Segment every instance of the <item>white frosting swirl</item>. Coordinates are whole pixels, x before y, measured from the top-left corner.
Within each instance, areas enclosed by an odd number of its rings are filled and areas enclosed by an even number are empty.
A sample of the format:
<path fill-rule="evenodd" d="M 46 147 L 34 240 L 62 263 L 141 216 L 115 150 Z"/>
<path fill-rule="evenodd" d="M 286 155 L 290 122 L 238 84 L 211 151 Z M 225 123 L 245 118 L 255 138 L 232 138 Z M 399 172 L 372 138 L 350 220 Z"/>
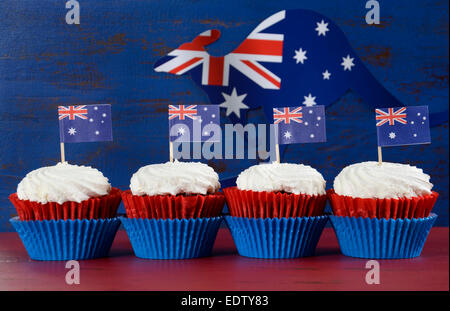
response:
<path fill-rule="evenodd" d="M 130 183 L 130 188 L 133 195 L 162 195 L 169 194 L 173 195 L 182 194 L 203 194 L 214 193 L 220 188 L 219 177 L 217 173 L 212 168 L 205 164 L 198 162 L 183 162 L 176 161 L 172 162 L 167 162 L 163 164 L 155 164 L 142 167 L 132 176 Z"/>
<path fill-rule="evenodd" d="M 68 201 L 71 201 L 79 203 L 92 197 L 102 196 L 108 194 L 111 188 L 107 178 L 99 171 L 93 167 L 72 165 L 65 162 L 52 166 L 39 168 L 28 173 L 19 184 L 17 188 L 18 199 L 27 200 L 44 204 L 51 202 L 55 202 L 61 204 Z"/>
<path fill-rule="evenodd" d="M 300 164 L 278 163 L 274 163 L 268 164 L 262 164 L 253 166 L 241 172 L 236 181 L 238 189 L 242 190 L 263 191 L 270 192 L 283 191 L 296 194 L 317 195 L 322 195 L 326 193 L 325 188 L 326 182 L 321 174 L 315 169 L 309 166 Z"/>
<path fill-rule="evenodd" d="M 337 194 L 347 196 L 362 198 L 398 198 L 405 197 L 409 198 L 424 195 L 430 194 L 433 185 L 430 181 L 430 176 L 424 173 L 423 170 L 416 167 L 404 164 L 384 162 L 380 165 L 377 162 L 372 161 L 353 164 L 344 168 L 334 180 L 334 190 Z"/>

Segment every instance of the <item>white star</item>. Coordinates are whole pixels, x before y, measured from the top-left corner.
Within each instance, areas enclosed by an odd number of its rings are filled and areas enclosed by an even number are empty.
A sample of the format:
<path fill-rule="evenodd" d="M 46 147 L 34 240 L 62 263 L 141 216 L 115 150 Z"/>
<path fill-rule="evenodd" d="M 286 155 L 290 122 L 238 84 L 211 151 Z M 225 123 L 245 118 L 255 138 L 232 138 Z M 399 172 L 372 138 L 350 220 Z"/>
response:
<path fill-rule="evenodd" d="M 303 104 L 308 107 L 315 106 L 316 104 L 315 100 L 316 98 L 317 97 L 313 97 L 310 93 L 308 96 L 304 96 L 304 99 Z M 309 112 L 312 113 L 312 111 Z"/>
<path fill-rule="evenodd" d="M 226 116 L 228 116 L 232 113 L 235 113 L 238 118 L 240 118 L 240 109 L 248 109 L 249 107 L 243 103 L 244 98 L 248 95 L 246 94 L 238 95 L 235 87 L 233 90 L 231 94 L 229 95 L 222 92 L 222 96 L 224 97 L 225 101 L 219 105 L 219 107 L 226 108 Z"/>
<path fill-rule="evenodd" d="M 306 55 L 307 51 L 305 50 L 304 52 L 301 47 L 298 51 L 296 49 L 295 52 L 295 56 L 293 57 L 296 61 L 296 63 L 297 65 L 300 61 L 303 64 L 306 59 L 307 59 Z"/>
<path fill-rule="evenodd" d="M 417 134 L 415 133 L 412 135 L 415 137 L 417 137 Z"/>
<path fill-rule="evenodd" d="M 89 120 L 89 122 L 93 122 L 94 121 L 91 117 Z"/>
<path fill-rule="evenodd" d="M 321 117 L 319 116 L 318 115 L 317 120 L 321 120 Z"/>
<path fill-rule="evenodd" d="M 217 116 L 214 114 L 212 114 L 212 118 L 215 118 Z"/>
<path fill-rule="evenodd" d="M 184 135 L 185 133 L 185 129 L 181 127 L 179 129 L 178 127 L 177 133 L 180 135 Z"/>
<path fill-rule="evenodd" d="M 77 132 L 75 128 L 69 128 L 68 133 L 70 135 L 75 135 Z"/>
<path fill-rule="evenodd" d="M 343 62 L 340 64 L 344 67 L 344 71 L 347 70 L 351 71 L 352 67 L 356 65 L 353 64 L 354 58 L 351 58 L 350 55 L 346 55 L 348 56 L 344 58 L 343 56 L 342 60 L 343 58 Z"/>
<path fill-rule="evenodd" d="M 322 73 L 324 81 L 325 80 L 330 80 L 331 73 L 326 70 L 326 71 Z"/>
<path fill-rule="evenodd" d="M 390 134 L 389 132 L 389 137 L 390 139 L 394 139 L 396 136 L 397 135 L 393 132 L 391 132 Z"/>
<path fill-rule="evenodd" d="M 318 36 L 322 35 L 326 36 L 326 32 L 330 30 L 327 28 L 328 24 L 329 23 L 325 23 L 323 19 L 320 23 L 315 23 L 317 24 L 317 28 L 315 29 L 318 33 Z"/>
<path fill-rule="evenodd" d="M 102 123 L 104 123 L 103 119 L 101 122 Z"/>
<path fill-rule="evenodd" d="M 307 126 L 308 126 L 309 123 L 308 122 L 304 122 L 304 125 Z"/>
<path fill-rule="evenodd" d="M 106 113 L 103 113 L 102 116 L 105 117 L 106 117 Z"/>
<path fill-rule="evenodd" d="M 94 110 L 98 110 L 98 107 L 96 106 L 95 105 Z"/>
<path fill-rule="evenodd" d="M 426 117 L 423 117 L 423 120 L 426 120 Z"/>
<path fill-rule="evenodd" d="M 283 138 L 289 139 L 293 136 L 292 135 L 289 131 L 286 131 L 283 136 L 285 137 Z"/>
<path fill-rule="evenodd" d="M 204 111 L 207 111 L 209 109 L 206 107 L 204 107 Z"/>
<path fill-rule="evenodd" d="M 314 134 L 312 134 L 311 133 L 310 138 L 314 138 Z"/>
<path fill-rule="evenodd" d="M 99 131 L 95 131 L 95 134 L 98 135 L 99 135 Z"/>
<path fill-rule="evenodd" d="M 409 122 L 412 124 L 414 124 L 414 121 Z"/>

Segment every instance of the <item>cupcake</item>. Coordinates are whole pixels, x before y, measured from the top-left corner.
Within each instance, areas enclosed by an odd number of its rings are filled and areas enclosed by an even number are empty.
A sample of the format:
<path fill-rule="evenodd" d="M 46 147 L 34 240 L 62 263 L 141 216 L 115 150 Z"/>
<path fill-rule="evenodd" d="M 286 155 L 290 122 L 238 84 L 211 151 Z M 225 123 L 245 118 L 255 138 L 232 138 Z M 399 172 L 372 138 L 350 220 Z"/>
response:
<path fill-rule="evenodd" d="M 432 190 L 433 185 L 430 181 L 430 176 L 424 173 L 422 169 L 410 165 L 394 163 L 362 162 L 345 167 L 334 180 L 334 188 L 328 191 L 333 213 L 331 220 L 335 229 L 343 253 L 350 256 L 369 258 L 409 258 L 419 256 L 427 236 L 437 216 L 430 212 L 439 195 Z"/>
<path fill-rule="evenodd" d="M 41 260 L 53 260 L 86 259 L 106 256 L 109 250 L 120 222 L 115 216 L 121 200 L 121 193 L 119 189 L 111 187 L 106 177 L 99 171 L 93 167 L 72 165 L 65 162 L 52 166 L 39 168 L 27 174 L 18 185 L 16 193 L 10 195 L 10 199 L 17 211 L 18 215 L 10 220 L 20 236 L 31 258 Z"/>
<path fill-rule="evenodd" d="M 87 166 L 72 165 L 65 162 L 54 166 L 44 167 L 34 170 L 27 174 L 18 185 L 16 193 L 10 195 L 10 199 L 18 213 L 20 220 L 30 220 L 89 219 L 110 218 L 115 216 L 121 200 L 120 190 L 116 188 L 112 188 L 108 180 L 101 172 L 94 168 Z"/>
<path fill-rule="evenodd" d="M 221 213 L 225 203 L 224 193 L 219 192 L 220 186 L 218 174 L 208 165 L 197 162 L 176 162 L 148 165 L 141 168 L 133 175 L 130 181 L 130 190 L 124 191 L 122 195 L 127 216 L 121 219 L 124 224 L 136 255 L 141 258 L 158 259 L 184 259 L 205 256 L 210 254 L 219 227 L 222 220 Z"/>
<path fill-rule="evenodd" d="M 430 181 L 430 176 L 424 173 L 422 169 L 409 165 L 384 162 L 380 165 L 374 161 L 353 164 L 344 168 L 334 180 L 334 190 L 329 190 L 328 192 L 332 205 L 334 215 L 338 216 L 361 217 L 395 219 L 400 218 L 421 218 L 429 216 L 432 208 L 437 199 L 438 194 L 432 190 L 433 185 Z"/>
<path fill-rule="evenodd" d="M 302 217 L 322 215 L 326 204 L 326 200 L 325 181 L 322 175 L 315 169 L 309 166 L 300 164 L 278 163 L 262 164 L 253 166 L 240 173 L 236 181 L 237 187 L 232 187 L 224 189 L 230 214 L 237 217 L 260 218 Z"/>
<path fill-rule="evenodd" d="M 262 258 L 293 258 L 313 255 L 318 241 L 328 218 L 323 215 L 327 198 L 325 188 L 326 183 L 322 175 L 312 167 L 300 164 L 277 163 L 255 165 L 245 170 L 238 176 L 236 182 L 237 186 L 224 189 L 225 194 L 230 214 L 226 219 L 239 253 L 244 256 Z"/>

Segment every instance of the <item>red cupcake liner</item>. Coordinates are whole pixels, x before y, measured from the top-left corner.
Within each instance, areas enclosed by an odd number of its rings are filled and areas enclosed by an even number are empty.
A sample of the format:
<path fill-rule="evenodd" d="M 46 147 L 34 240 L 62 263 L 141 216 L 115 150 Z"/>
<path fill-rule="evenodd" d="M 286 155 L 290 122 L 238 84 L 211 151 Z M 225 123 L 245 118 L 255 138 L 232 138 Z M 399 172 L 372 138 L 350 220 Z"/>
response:
<path fill-rule="evenodd" d="M 380 218 L 390 219 L 405 218 L 421 218 L 428 217 L 439 195 L 439 194 L 433 191 L 432 194 L 410 198 L 388 199 L 364 198 L 355 198 L 348 196 L 337 195 L 332 188 L 327 193 L 331 203 L 333 214 L 337 216 Z"/>
<path fill-rule="evenodd" d="M 310 217 L 323 215 L 327 199 L 327 195 L 314 195 L 296 194 L 280 192 L 259 192 L 248 190 L 240 190 L 236 187 L 224 188 L 228 208 L 232 216 L 252 218 L 267 218 L 300 217 Z"/>
<path fill-rule="evenodd" d="M 146 195 L 142 196 L 132 194 L 130 190 L 122 192 L 122 197 L 126 212 L 128 218 L 144 218 L 167 219 L 180 219 L 213 217 L 220 216 L 225 203 L 225 198 L 222 192 L 206 195 L 158 195 L 150 196 Z"/>
<path fill-rule="evenodd" d="M 14 193 L 9 196 L 10 201 L 12 202 L 16 209 L 20 220 L 53 220 L 96 219 L 101 219 L 112 218 L 116 216 L 116 213 L 121 201 L 121 190 L 113 187 L 108 195 L 88 199 L 79 203 L 75 202 L 66 202 L 62 204 L 51 202 L 44 204 L 27 200 L 22 200 L 18 198 L 17 193 Z"/>

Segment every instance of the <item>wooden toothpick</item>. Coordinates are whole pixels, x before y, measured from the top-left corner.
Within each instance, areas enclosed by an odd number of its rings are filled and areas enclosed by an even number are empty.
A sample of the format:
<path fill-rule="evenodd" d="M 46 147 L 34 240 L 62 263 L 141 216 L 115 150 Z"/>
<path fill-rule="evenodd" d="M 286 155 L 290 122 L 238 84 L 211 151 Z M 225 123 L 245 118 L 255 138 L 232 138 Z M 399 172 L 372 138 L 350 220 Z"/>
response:
<path fill-rule="evenodd" d="M 276 151 L 276 159 L 277 163 L 280 163 L 280 157 L 279 144 L 277 144 L 275 145 Z"/>
<path fill-rule="evenodd" d="M 382 165 L 382 147 L 380 146 L 378 146 L 378 165 Z"/>
<path fill-rule="evenodd" d="M 173 160 L 173 142 L 170 141 L 169 144 L 169 152 L 170 162 L 173 162 L 174 158 Z"/>
<path fill-rule="evenodd" d="M 65 153 L 64 144 L 62 141 L 60 144 L 61 160 L 62 163 L 65 162 Z"/>

